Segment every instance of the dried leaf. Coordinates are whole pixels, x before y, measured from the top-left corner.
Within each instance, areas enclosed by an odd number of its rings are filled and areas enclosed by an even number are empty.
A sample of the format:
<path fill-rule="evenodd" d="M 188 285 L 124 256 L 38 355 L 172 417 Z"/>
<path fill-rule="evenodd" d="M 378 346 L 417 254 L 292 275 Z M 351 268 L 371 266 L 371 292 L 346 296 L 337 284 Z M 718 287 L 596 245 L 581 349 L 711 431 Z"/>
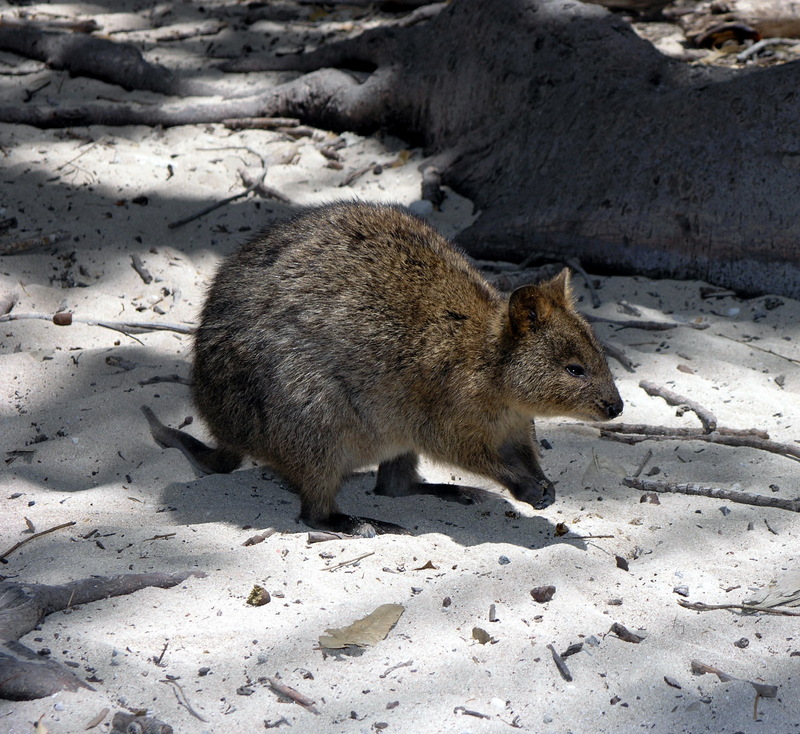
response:
<path fill-rule="evenodd" d="M 347 627 L 339 629 L 327 629 L 325 634 L 320 636 L 319 643 L 321 647 L 333 649 L 341 649 L 352 645 L 362 647 L 373 645 L 385 639 L 404 611 L 404 607 L 399 604 L 384 604 L 365 617 L 356 621 Z"/>
<path fill-rule="evenodd" d="M 472 631 L 472 635 L 473 639 L 477 640 L 481 644 L 485 644 L 491 641 L 491 637 L 488 632 L 483 629 L 478 627 L 474 627 Z"/>
<path fill-rule="evenodd" d="M 437 570 L 437 567 L 429 560 L 426 564 L 418 568 L 414 569 L 414 570 L 418 571 L 425 570 Z"/>
<path fill-rule="evenodd" d="M 109 708 L 105 707 L 98 714 L 89 721 L 85 727 L 85 730 L 89 730 L 97 726 L 102 723 L 107 716 L 109 712 Z"/>
<path fill-rule="evenodd" d="M 800 607 L 800 570 L 791 570 L 781 575 L 777 580 L 772 581 L 767 588 L 756 597 L 743 601 L 747 605 L 751 605 L 756 609 L 760 608 L 765 609 L 781 606 L 790 607 Z"/>
<path fill-rule="evenodd" d="M 627 471 L 622 465 L 604 456 L 599 456 L 593 448 L 592 451 L 592 457 L 588 466 L 583 475 L 583 485 L 589 487 L 599 483 L 602 474 L 609 473 L 618 477 L 623 477 L 628 476 Z"/>
<path fill-rule="evenodd" d="M 406 149 L 402 149 L 399 153 L 397 158 L 393 162 L 389 164 L 389 167 L 395 168 L 406 164 L 411 156 L 411 151 Z"/>

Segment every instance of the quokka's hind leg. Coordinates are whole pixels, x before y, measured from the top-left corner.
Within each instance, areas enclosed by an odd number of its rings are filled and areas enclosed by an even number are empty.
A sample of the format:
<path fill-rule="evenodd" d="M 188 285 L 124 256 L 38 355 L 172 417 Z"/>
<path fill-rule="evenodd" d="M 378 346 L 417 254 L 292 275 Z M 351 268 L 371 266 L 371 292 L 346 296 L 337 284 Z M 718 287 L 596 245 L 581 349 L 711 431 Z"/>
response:
<path fill-rule="evenodd" d="M 200 475 L 219 473 L 229 473 L 239 467 L 243 458 L 242 454 L 222 447 L 213 448 L 185 432 L 167 426 L 160 422 L 151 409 L 146 406 L 141 406 L 142 411 L 147 419 L 152 436 L 157 443 L 164 448 L 177 448 L 183 453 Z"/>
<path fill-rule="evenodd" d="M 396 497 L 424 494 L 432 495 L 444 500 L 468 505 L 480 502 L 493 494 L 482 489 L 443 483 L 427 483 L 422 481 L 417 471 L 418 463 L 418 455 L 411 452 L 399 456 L 393 459 L 382 462 L 379 467 L 375 491 L 377 495 Z"/>
<path fill-rule="evenodd" d="M 370 518 L 342 513 L 337 506 L 335 499 L 342 479 L 328 484 L 317 482 L 300 484 L 298 489 L 301 499 L 301 509 L 300 518 L 312 528 L 368 538 L 383 534 L 410 534 L 408 530 L 399 525 Z"/>

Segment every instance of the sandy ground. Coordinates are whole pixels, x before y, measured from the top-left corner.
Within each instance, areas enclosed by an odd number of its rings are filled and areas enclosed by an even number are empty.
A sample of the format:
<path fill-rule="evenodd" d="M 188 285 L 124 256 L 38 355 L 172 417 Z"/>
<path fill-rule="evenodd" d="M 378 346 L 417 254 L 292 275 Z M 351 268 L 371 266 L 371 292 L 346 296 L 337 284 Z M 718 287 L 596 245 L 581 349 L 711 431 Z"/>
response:
<path fill-rule="evenodd" d="M 450 505 L 426 496 L 391 500 L 371 495 L 374 466 L 346 484 L 340 496 L 343 508 L 405 525 L 414 535 L 310 544 L 296 499 L 269 470 L 250 465 L 230 475 L 197 478 L 183 455 L 154 444 L 139 406 L 148 404 L 164 422 L 177 427 L 194 414 L 188 387 L 172 382 L 142 384 L 154 376 L 189 375 L 190 337 L 165 330 L 128 336 L 77 319 L 193 324 L 206 286 L 222 256 L 292 207 L 251 195 L 175 230 L 166 225 L 242 189 L 239 168 L 259 169 L 258 153 L 270 163 L 266 182 L 299 205 L 353 197 L 413 204 L 419 198 L 421 153 L 394 139 L 343 134 L 342 171 L 329 168 L 319 149 L 329 138 L 295 140 L 267 131 L 232 132 L 214 124 L 165 130 L 89 128 L 61 132 L 0 125 L 3 217 L 17 217 L 11 239 L 63 230 L 69 235 L 57 245 L 0 258 L 0 294 L 17 293 L 16 313 L 73 312 L 76 322 L 66 328 L 42 319 L 0 323 L 1 552 L 36 531 L 72 520 L 77 525 L 34 540 L 8 556 L 3 574 L 16 581 L 57 584 L 93 575 L 200 570 L 207 574 L 168 590 L 151 589 L 54 614 L 21 642 L 69 665 L 96 689 L 28 702 L 0 701 L 0 732 L 28 732 L 39 719 L 48 732 L 79 732 L 105 707 L 111 711 L 94 730 L 109 731 L 112 712 L 145 709 L 182 732 L 251 732 L 281 721 L 300 732 L 636 732 L 794 732 L 800 729 L 800 641 L 796 618 L 683 609 L 676 586 L 693 601 L 736 604 L 765 591 L 771 582 L 796 590 L 800 527 L 796 513 L 683 495 L 660 495 L 660 504 L 640 503 L 641 493 L 620 483 L 653 452 L 642 471 L 656 480 L 703 483 L 784 498 L 798 497 L 798 462 L 766 451 L 675 440 L 630 446 L 599 439 L 596 429 L 554 419 L 538 423 L 546 472 L 557 482 L 557 504 L 539 514 L 502 493 L 478 506 Z M 658 332 L 601 324 L 597 334 L 626 352 L 637 365 L 634 374 L 611 362 L 625 403 L 625 422 L 695 427 L 698 420 L 643 392 L 640 380 L 654 381 L 707 406 L 725 427 L 766 429 L 776 441 L 794 443 L 800 436 L 800 303 L 783 297 L 701 299 L 701 283 L 596 277 L 602 306 L 593 310 L 583 281 L 575 279 L 582 310 L 611 318 L 703 323 L 707 330 L 684 327 Z M 387 638 L 364 650 L 323 651 L 318 638 L 329 628 L 343 628 L 389 602 L 405 609 Z M 472 204 L 452 194 L 432 220 L 451 236 L 473 217 Z M 275 694 L 266 678 L 278 679 L 314 701 L 318 715 Z M 547 645 L 561 652 L 582 641 L 582 650 L 566 659 L 574 680 L 560 676 Z M 645 636 L 635 645 L 608 632 L 615 621 Z M 254 583 L 268 590 L 272 601 L 258 608 L 245 602 Z M 694 659 L 743 680 L 691 673 Z M 749 680 L 778 686 L 777 697 L 757 700 Z M 372 163 L 392 164 L 339 186 L 350 172 Z M 538 604 L 529 592 L 542 585 L 555 585 L 553 600 Z M 427 478 L 462 477 L 454 468 L 426 466 Z M 245 547 L 244 540 L 267 527 L 278 531 L 261 544 Z M 146 284 L 130 263 L 139 254 L 154 280 Z M 195 714 L 182 704 L 168 678 L 176 679 Z M 186 430 L 208 437 L 197 420 Z M 475 627 L 488 632 L 489 642 L 475 639 Z M 566 523 L 570 532 L 557 537 L 556 523 Z"/>

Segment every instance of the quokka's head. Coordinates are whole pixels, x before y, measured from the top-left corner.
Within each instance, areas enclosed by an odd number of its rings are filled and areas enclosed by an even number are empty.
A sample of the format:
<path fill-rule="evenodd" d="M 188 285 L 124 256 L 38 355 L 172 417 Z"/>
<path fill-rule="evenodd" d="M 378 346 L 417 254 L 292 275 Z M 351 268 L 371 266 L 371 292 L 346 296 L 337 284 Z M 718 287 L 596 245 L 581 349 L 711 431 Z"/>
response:
<path fill-rule="evenodd" d="M 566 269 L 549 281 L 517 288 L 509 298 L 504 348 L 508 350 L 504 379 L 513 401 L 530 412 L 532 416 L 564 416 L 592 420 L 609 420 L 622 414 L 623 402 L 615 385 L 601 346 L 591 328 L 575 309 L 570 284 L 570 271 Z"/>

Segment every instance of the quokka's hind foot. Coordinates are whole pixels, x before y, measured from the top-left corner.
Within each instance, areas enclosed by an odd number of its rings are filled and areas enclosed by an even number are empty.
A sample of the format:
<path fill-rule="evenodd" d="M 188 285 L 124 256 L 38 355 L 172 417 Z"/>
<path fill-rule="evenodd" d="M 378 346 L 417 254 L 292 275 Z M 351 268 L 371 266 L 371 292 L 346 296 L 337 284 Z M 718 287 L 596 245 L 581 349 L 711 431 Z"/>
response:
<path fill-rule="evenodd" d="M 410 531 L 396 524 L 377 520 L 370 518 L 344 514 L 337 512 L 328 516 L 323 520 L 311 520 L 302 516 L 304 522 L 314 528 L 366 538 L 370 538 L 384 534 L 411 535 Z"/>
<path fill-rule="evenodd" d="M 228 473 L 238 468 L 242 461 L 242 455 L 228 449 L 211 447 L 187 433 L 164 425 L 147 405 L 140 407 L 148 422 L 152 436 L 156 443 L 164 448 L 176 448 L 182 452 L 200 475 L 219 473 Z"/>

